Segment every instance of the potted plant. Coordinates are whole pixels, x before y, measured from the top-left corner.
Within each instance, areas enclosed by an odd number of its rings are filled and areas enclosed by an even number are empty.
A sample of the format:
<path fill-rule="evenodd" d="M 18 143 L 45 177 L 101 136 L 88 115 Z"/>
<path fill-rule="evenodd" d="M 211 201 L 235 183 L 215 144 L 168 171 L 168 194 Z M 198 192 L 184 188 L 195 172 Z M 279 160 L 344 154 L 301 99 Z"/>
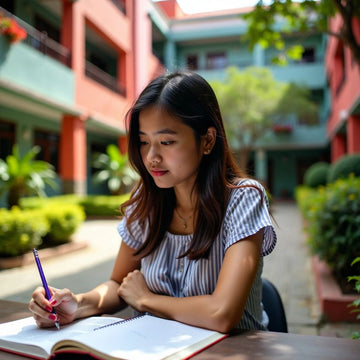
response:
<path fill-rule="evenodd" d="M 292 132 L 292 126 L 287 124 L 276 124 L 273 126 L 273 130 L 275 133 L 282 134 L 288 134 Z"/>
<path fill-rule="evenodd" d="M 18 24 L 15 20 L 9 17 L 5 17 L 0 12 L 0 35 L 4 35 L 10 43 L 15 43 L 22 40 L 26 38 L 27 34 L 25 30 L 20 26 Z"/>

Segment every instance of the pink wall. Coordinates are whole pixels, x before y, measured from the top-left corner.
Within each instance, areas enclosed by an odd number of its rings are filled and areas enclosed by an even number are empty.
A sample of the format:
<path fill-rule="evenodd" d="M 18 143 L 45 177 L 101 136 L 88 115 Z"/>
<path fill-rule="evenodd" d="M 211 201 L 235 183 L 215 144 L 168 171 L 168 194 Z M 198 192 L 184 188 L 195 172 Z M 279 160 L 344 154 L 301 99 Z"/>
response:
<path fill-rule="evenodd" d="M 327 132 L 332 144 L 332 161 L 334 161 L 345 153 L 342 153 L 344 146 L 338 146 L 336 139 L 336 133 L 342 124 L 349 121 L 350 111 L 360 98 L 360 72 L 359 68 L 352 58 L 350 50 L 344 46 L 343 55 L 344 60 L 342 65 L 341 57 L 342 43 L 335 36 L 330 36 L 326 56 L 325 62 L 330 84 L 331 98 L 331 106 L 332 110 L 328 122 Z M 350 146 L 345 147 L 347 153 L 356 151 L 356 147 L 354 147 L 354 137 L 358 138 L 359 134 L 357 130 L 359 126 L 347 126 L 347 142 Z M 330 25 L 333 30 L 337 31 L 341 24 L 341 18 L 338 16 L 330 20 Z M 358 36 L 360 34 L 359 23 L 355 24 Z"/>
<path fill-rule="evenodd" d="M 151 78 L 161 73 L 163 69 L 158 60 L 152 55 L 152 30 L 151 21 L 148 15 L 147 0 L 126 0 L 126 16 L 110 1 L 86 0 L 78 0 L 74 2 L 70 0 L 63 0 L 63 11 L 61 43 L 72 51 L 72 67 L 75 77 L 75 106 L 82 111 L 81 116 L 76 117 L 64 115 L 62 123 L 60 158 L 61 167 L 60 172 L 63 180 L 71 182 L 86 182 L 86 120 L 91 117 L 99 121 L 116 127 L 125 131 L 124 116 L 135 98 Z M 126 96 L 116 93 L 85 76 L 85 44 L 86 26 L 94 31 L 118 53 L 118 83 L 126 87 Z M 126 149 L 126 142 L 123 137 L 119 137 L 119 145 L 123 153 Z"/>
<path fill-rule="evenodd" d="M 79 0 L 72 4 L 72 34 L 68 35 L 72 37 L 72 66 L 75 73 L 76 81 L 76 104 L 81 108 L 87 109 L 85 116 L 92 116 L 100 113 L 102 118 L 107 119 L 111 122 L 116 120 L 117 126 L 123 127 L 123 116 L 126 110 L 133 98 L 133 87 L 127 85 L 133 83 L 133 77 L 125 77 L 128 74 L 133 75 L 133 62 L 131 24 L 131 19 L 125 16 L 110 2 L 100 2 L 96 0 Z M 122 80 L 127 89 L 129 87 L 126 98 L 106 88 L 94 81 L 86 77 L 84 72 L 85 66 L 85 26 L 89 26 L 94 30 L 118 52 L 120 57 L 123 54 L 124 64 L 121 65 L 126 68 L 122 75 L 125 76 Z"/>

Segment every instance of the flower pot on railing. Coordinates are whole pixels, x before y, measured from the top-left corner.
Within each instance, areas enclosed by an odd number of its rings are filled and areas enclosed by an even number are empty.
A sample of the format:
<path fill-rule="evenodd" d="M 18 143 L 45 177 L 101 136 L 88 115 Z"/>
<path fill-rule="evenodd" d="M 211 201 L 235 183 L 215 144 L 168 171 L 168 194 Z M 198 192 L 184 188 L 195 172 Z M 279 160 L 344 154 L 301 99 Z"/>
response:
<path fill-rule="evenodd" d="M 8 41 L 8 42 L 12 44 L 20 41 L 26 38 L 27 34 L 25 30 L 21 27 L 18 24 L 15 20 L 9 17 L 4 17 L 0 12 L 0 35 L 3 35 Z"/>
<path fill-rule="evenodd" d="M 275 134 L 289 134 L 291 133 L 293 129 L 291 125 L 283 124 L 277 124 L 273 126 L 273 130 Z"/>

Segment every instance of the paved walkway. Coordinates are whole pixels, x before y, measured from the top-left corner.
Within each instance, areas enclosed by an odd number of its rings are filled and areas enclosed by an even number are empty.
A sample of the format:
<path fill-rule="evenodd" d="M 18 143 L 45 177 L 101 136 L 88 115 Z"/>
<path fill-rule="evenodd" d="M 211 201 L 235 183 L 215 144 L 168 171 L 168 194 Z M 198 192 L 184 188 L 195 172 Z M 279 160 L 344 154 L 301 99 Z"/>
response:
<path fill-rule="evenodd" d="M 319 314 L 317 301 L 309 256 L 305 241 L 305 234 L 302 229 L 302 220 L 296 205 L 291 202 L 278 202 L 273 207 L 273 216 L 277 223 L 276 228 L 278 239 L 278 243 L 273 253 L 266 257 L 263 276 L 272 281 L 278 289 L 283 300 L 288 322 L 289 332 L 312 335 L 331 335 L 348 337 L 349 330 L 348 324 L 336 325 L 336 333 L 327 325 L 319 327 Z M 84 249 L 68 254 L 49 259 L 43 261 L 43 267 L 49 283 L 53 286 L 60 288 L 67 287 L 76 292 L 86 291 L 108 278 L 120 243 L 116 228 L 119 220 L 88 220 L 81 227 L 76 235 L 77 241 L 85 241 L 89 246 Z M 35 262 L 34 264 L 7 270 L 0 270 L 0 299 L 28 302 L 35 287 L 41 285 Z"/>

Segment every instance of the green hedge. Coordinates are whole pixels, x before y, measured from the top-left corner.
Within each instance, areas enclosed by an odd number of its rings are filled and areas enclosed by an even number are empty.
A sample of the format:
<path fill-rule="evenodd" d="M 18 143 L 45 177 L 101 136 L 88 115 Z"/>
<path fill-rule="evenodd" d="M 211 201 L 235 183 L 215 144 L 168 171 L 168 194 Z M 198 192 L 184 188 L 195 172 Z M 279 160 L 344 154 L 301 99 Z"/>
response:
<path fill-rule="evenodd" d="M 296 193 L 296 197 L 301 211 L 307 221 L 306 229 L 308 234 L 308 242 L 312 253 L 318 255 L 318 257 L 328 263 L 337 274 L 342 277 L 352 273 L 354 270 L 349 268 L 353 258 L 360 255 L 360 178 L 352 176 L 346 179 L 340 179 L 316 191 L 309 191 L 304 188 L 299 188 Z"/>
<path fill-rule="evenodd" d="M 0 209 L 0 257 L 9 257 L 23 254 L 38 246 L 42 243 L 42 239 L 48 232 L 50 227 L 48 222 L 41 210 L 35 210 L 23 211 L 16 207 L 13 207 L 12 210 Z"/>
<path fill-rule="evenodd" d="M 81 205 L 81 201 L 83 200 L 83 196 L 76 195 L 72 194 L 67 195 L 63 195 L 51 197 L 27 197 L 21 198 L 20 203 L 20 207 L 25 210 L 32 209 L 36 209 L 41 208 L 48 205 L 55 204 L 77 205 Z"/>
<path fill-rule="evenodd" d="M 81 202 L 87 216 L 117 216 L 121 215 L 120 212 L 120 208 L 121 204 L 125 202 L 129 198 L 130 194 L 124 194 L 126 195 L 112 196 L 108 196 L 90 195 L 84 198 Z"/>
<path fill-rule="evenodd" d="M 356 154 L 348 154 L 343 156 L 335 162 L 331 164 L 328 174 L 327 182 L 332 183 L 338 179 L 342 178 L 346 178 L 352 174 L 356 177 L 360 177 L 360 154 L 358 153 Z"/>
<path fill-rule="evenodd" d="M 115 196 L 89 196 L 67 195 L 57 196 L 48 198 L 30 197 L 21 199 L 21 208 L 13 208 L 12 210 L 0 209 L 0 257 L 8 257 L 20 255 L 30 251 L 33 247 L 47 247 L 71 241 L 71 237 L 85 219 L 86 216 L 108 216 L 115 217 L 120 215 L 120 205 L 128 199 L 130 194 Z"/>
<path fill-rule="evenodd" d="M 78 228 L 85 219 L 85 214 L 82 207 L 80 205 L 62 204 L 51 204 L 44 207 L 42 211 L 50 225 L 49 231 L 44 240 L 44 242 L 56 243 L 61 242 L 59 243 L 67 242 L 71 240 L 71 235 L 75 233 Z"/>
<path fill-rule="evenodd" d="M 46 198 L 30 197 L 21 199 L 20 206 L 24 209 L 30 209 L 41 208 L 50 205 L 56 206 L 59 204 L 69 204 L 81 206 L 87 216 L 108 216 L 115 217 L 120 215 L 120 205 L 126 201 L 130 195 L 128 192 L 127 194 L 115 196 L 111 195 L 107 196 L 101 195 L 91 195 L 85 196 L 73 195 L 65 195 Z"/>
<path fill-rule="evenodd" d="M 328 172 L 330 167 L 330 164 L 325 162 L 317 162 L 310 166 L 306 171 L 304 175 L 304 184 L 309 187 L 316 188 L 320 186 L 326 185 L 327 183 Z"/>
<path fill-rule="evenodd" d="M 311 207 L 316 201 L 316 197 L 320 195 L 324 188 L 320 188 L 317 190 L 313 188 L 303 185 L 296 187 L 294 194 L 297 205 L 303 217 L 303 218 L 308 220 Z"/>
<path fill-rule="evenodd" d="M 8 257 L 20 255 L 30 251 L 33 247 L 47 247 L 70 241 L 73 234 L 74 234 L 85 218 L 85 214 L 81 206 L 77 205 L 61 204 L 49 205 L 33 210 L 24 210 L 14 207 L 10 210 L 0 209 L 0 257 Z"/>

